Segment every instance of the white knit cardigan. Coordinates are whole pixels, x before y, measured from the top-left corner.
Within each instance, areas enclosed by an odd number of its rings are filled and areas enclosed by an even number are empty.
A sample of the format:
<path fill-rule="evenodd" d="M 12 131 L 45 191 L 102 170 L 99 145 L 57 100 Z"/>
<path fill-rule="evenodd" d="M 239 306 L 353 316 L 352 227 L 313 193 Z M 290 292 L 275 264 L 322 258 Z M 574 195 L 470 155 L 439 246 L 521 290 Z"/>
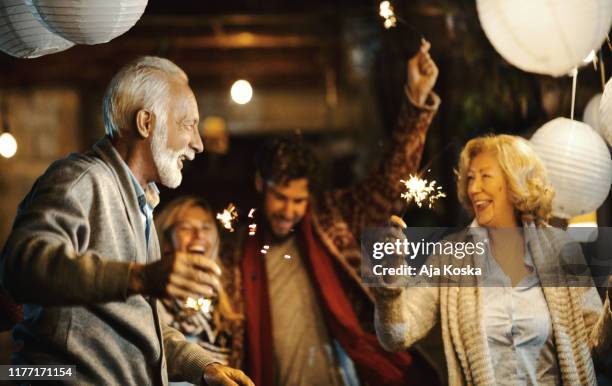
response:
<path fill-rule="evenodd" d="M 478 285 L 460 286 L 437 286 L 401 288 L 374 288 L 376 302 L 375 323 L 378 339 L 385 348 L 392 351 L 404 350 L 425 336 L 437 322 L 441 322 L 442 336 L 447 365 L 449 386 L 461 385 L 495 386 L 495 378 L 483 323 L 482 292 Z M 591 354 L 602 355 L 610 351 L 612 339 L 612 313 L 610 309 L 610 300 L 607 296 L 603 305 L 595 287 L 560 287 L 544 286 L 543 290 L 550 314 L 561 378 L 564 385 L 597 385 Z M 543 272 L 551 261 L 559 262 L 561 250 L 567 239 L 565 232 L 551 227 L 537 228 L 532 225 L 524 227 L 536 270 Z M 452 259 L 453 266 L 473 264 L 473 255 L 460 260 Z M 454 241 L 465 240 L 467 233 Z M 546 259 L 546 256 L 555 256 L 555 259 Z M 558 275 L 565 275 L 560 269 Z"/>

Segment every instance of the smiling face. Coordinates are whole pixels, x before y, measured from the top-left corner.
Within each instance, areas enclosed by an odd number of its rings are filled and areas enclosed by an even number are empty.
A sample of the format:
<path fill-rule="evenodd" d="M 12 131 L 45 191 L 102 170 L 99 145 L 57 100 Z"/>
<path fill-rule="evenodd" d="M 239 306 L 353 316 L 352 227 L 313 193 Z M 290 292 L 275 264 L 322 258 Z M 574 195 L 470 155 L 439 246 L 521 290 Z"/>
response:
<path fill-rule="evenodd" d="M 272 232 L 276 238 L 281 238 L 287 237 L 295 226 L 301 221 L 305 214 L 308 204 L 309 196 L 308 179 L 304 178 L 294 179 L 283 185 L 279 184 L 268 184 L 264 192 L 264 211 Z"/>
<path fill-rule="evenodd" d="M 496 157 L 490 152 L 482 152 L 475 156 L 470 163 L 469 169 L 467 175 L 467 193 L 477 220 L 480 226 L 487 227 L 513 227 L 517 225 L 517 220 L 514 207 L 510 199 L 508 185 L 503 171 Z"/>
<path fill-rule="evenodd" d="M 156 112 L 156 120 L 151 143 L 151 149 L 154 162 L 157 169 L 158 179 L 163 185 L 172 188 L 179 186 L 182 180 L 182 171 L 184 160 L 194 160 L 195 154 L 203 151 L 203 145 L 198 130 L 199 114 L 194 94 L 185 82 L 171 81 L 169 85 L 169 100 L 165 112 Z"/>
<path fill-rule="evenodd" d="M 172 228 L 171 239 L 173 247 L 175 252 L 180 252 L 200 254 L 215 258 L 218 251 L 219 240 L 219 236 L 212 214 L 199 206 L 192 206 L 183 210 L 177 221 Z"/>

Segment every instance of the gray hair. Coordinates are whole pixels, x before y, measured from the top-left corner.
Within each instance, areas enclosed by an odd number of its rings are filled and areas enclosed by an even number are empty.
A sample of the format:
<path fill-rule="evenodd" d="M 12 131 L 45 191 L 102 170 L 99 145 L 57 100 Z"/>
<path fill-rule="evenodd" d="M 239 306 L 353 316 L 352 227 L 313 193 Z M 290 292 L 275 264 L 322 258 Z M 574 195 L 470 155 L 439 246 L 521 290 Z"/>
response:
<path fill-rule="evenodd" d="M 105 131 L 110 137 L 121 136 L 121 131 L 130 128 L 134 121 L 136 113 L 141 109 L 145 108 L 150 109 L 157 115 L 157 119 L 162 121 L 166 119 L 164 111 L 169 99 L 168 92 L 170 79 L 177 79 L 188 82 L 188 78 L 184 71 L 168 59 L 150 56 L 143 56 L 127 64 L 114 76 L 106 90 L 103 100 L 103 114 Z"/>

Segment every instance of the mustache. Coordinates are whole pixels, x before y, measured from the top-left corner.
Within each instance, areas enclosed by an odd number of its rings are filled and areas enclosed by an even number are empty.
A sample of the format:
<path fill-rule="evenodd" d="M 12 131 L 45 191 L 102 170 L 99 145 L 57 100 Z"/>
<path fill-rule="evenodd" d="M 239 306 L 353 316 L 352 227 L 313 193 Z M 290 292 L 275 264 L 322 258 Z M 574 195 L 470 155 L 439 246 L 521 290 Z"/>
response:
<path fill-rule="evenodd" d="M 193 161 L 195 157 L 195 151 L 191 149 L 187 150 L 186 150 L 179 153 L 177 157 L 185 156 L 189 161 Z"/>

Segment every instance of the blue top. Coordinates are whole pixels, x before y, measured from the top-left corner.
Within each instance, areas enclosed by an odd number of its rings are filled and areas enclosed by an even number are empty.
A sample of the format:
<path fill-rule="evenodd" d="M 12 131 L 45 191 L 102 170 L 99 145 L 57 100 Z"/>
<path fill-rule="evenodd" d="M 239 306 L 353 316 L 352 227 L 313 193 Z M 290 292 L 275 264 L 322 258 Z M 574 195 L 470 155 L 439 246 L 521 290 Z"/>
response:
<path fill-rule="evenodd" d="M 479 231 L 471 232 L 486 243 L 486 255 L 476 257 L 482 260 L 476 264 L 484 269 L 481 282 L 483 309 L 482 322 L 484 327 L 497 385 L 544 385 L 549 386 L 561 384 L 551 319 L 547 303 L 542 290 L 540 280 L 535 269 L 526 237 L 524 263 L 530 273 L 513 288 L 510 278 L 502 269 L 491 252 L 488 240 L 486 233 Z"/>

